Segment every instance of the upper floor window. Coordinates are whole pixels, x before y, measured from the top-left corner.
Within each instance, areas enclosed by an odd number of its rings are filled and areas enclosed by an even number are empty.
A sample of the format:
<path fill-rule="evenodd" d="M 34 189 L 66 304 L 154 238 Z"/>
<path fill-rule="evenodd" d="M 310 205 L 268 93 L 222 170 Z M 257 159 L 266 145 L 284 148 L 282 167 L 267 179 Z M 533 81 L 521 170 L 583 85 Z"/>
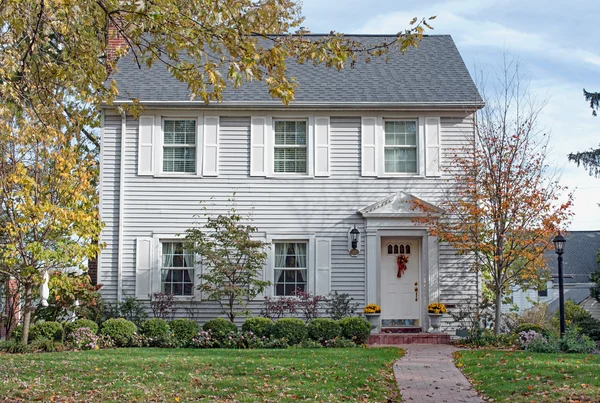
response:
<path fill-rule="evenodd" d="M 303 120 L 298 121 L 280 120 L 274 122 L 275 133 L 274 150 L 274 173 L 298 173 L 307 174 L 307 122 Z"/>
<path fill-rule="evenodd" d="M 399 121 L 385 121 L 384 126 L 385 141 L 384 148 L 384 173 L 418 173 L 417 158 L 417 122 L 413 120 L 401 120 Z"/>
<path fill-rule="evenodd" d="M 547 286 L 546 288 L 538 290 L 538 297 L 548 297 L 548 291 Z"/>
<path fill-rule="evenodd" d="M 163 142 L 163 172 L 184 173 L 195 173 L 196 169 L 196 120 L 177 120 L 165 119 L 163 131 L 164 135 Z"/>
<path fill-rule="evenodd" d="M 189 296 L 193 295 L 194 276 L 194 270 L 195 262 L 194 255 L 185 251 L 182 242 L 162 242 L 161 286 L 161 292 L 178 296 Z"/>
<path fill-rule="evenodd" d="M 307 264 L 307 242 L 275 242 L 275 262 L 274 266 L 275 276 L 275 296 L 289 296 L 294 295 L 298 291 L 306 292 L 308 267 Z"/>

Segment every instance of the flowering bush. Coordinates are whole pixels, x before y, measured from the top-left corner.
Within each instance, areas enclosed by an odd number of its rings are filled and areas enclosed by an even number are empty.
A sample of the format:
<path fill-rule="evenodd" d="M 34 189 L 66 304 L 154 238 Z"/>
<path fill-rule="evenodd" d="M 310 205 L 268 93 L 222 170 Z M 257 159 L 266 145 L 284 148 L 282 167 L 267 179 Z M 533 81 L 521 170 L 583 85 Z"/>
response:
<path fill-rule="evenodd" d="M 83 327 L 77 329 L 70 333 L 69 338 L 69 342 L 75 349 L 86 350 L 100 349 L 100 337 L 95 335 L 93 331 L 89 328 Z"/>
<path fill-rule="evenodd" d="M 364 313 L 366 314 L 381 313 L 381 307 L 376 304 L 369 304 L 364 307 Z"/>
<path fill-rule="evenodd" d="M 535 339 L 545 339 L 543 335 L 534 330 L 529 330 L 527 331 L 523 331 L 519 332 L 519 343 L 523 349 L 527 349 L 530 343 Z"/>
<path fill-rule="evenodd" d="M 428 313 L 437 314 L 445 314 L 447 311 L 445 305 L 441 303 L 432 303 L 428 305 Z"/>

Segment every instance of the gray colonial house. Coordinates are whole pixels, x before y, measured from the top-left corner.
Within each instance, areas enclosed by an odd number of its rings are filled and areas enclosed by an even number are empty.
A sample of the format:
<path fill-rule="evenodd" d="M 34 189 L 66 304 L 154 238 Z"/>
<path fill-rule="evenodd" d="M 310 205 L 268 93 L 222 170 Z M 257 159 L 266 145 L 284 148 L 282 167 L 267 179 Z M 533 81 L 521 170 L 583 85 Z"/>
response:
<path fill-rule="evenodd" d="M 298 289 L 321 295 L 336 291 L 350 294 L 361 307 L 372 302 L 382 306 L 382 326 L 426 330 L 428 302 L 456 305 L 475 297 L 478 280 L 465 259 L 413 221 L 421 213 L 410 208 L 415 198 L 436 207 L 452 184 L 448 172 L 451 155 L 473 142 L 473 115 L 483 102 L 450 35 L 425 36 L 419 47 L 403 55 L 391 51 L 388 62 L 381 58 L 342 71 L 290 63 L 287 70 L 299 83 L 295 101 L 288 108 L 269 96 L 265 84 L 255 81 L 237 90 L 226 89 L 222 102 L 191 101 L 187 86 L 172 78 L 162 65 L 139 69 L 129 56 L 120 59 L 115 77 L 120 94 L 114 106 L 140 101 L 145 108 L 138 118 L 118 113 L 115 107 L 107 106 L 102 110 L 101 217 L 106 225 L 100 238 L 106 245 L 98 260 L 98 279 L 104 299 L 117 300 L 132 296 L 146 301 L 153 292 L 170 292 L 182 302 L 177 316 L 192 315 L 201 322 L 220 316 L 218 307 L 202 297 L 197 276 L 204 268 L 182 249 L 181 235 L 196 222 L 204 204 L 213 215 L 227 211 L 234 191 L 238 211 L 252 214 L 257 236 L 272 244 L 263 276 L 272 283 L 265 296 L 288 296 Z M 408 256 L 407 270 L 399 277 L 397 255 Z M 362 36 L 354 38 L 371 44 L 387 38 L 380 36 Z M 250 305 L 257 315 L 264 301 L 261 295 Z M 353 249 L 351 232 L 355 227 L 359 233 Z"/>

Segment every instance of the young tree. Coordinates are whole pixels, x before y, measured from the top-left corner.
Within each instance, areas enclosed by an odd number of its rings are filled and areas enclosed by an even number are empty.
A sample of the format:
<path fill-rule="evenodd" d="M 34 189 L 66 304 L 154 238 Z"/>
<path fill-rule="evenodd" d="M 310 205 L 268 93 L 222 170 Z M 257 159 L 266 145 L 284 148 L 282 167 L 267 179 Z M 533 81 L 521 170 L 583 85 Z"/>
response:
<path fill-rule="evenodd" d="M 95 256 L 100 247 L 92 241 L 98 237 L 101 226 L 98 214 L 96 185 L 97 169 L 94 157 L 79 140 L 79 130 L 71 131 L 64 126 L 61 131 L 45 125 L 31 115 L 5 105 L 0 107 L 0 214 L 2 247 L 0 251 L 0 272 L 14 279 L 22 292 L 23 310 L 23 326 L 22 343 L 27 342 L 31 316 L 35 309 L 34 304 L 37 288 L 49 271 L 75 267 L 82 267 L 86 259 Z"/>
<path fill-rule="evenodd" d="M 549 176 L 546 161 L 547 136 L 538 129 L 538 116 L 543 105 L 532 100 L 527 87 L 522 84 L 517 61 L 507 61 L 505 56 L 502 70 L 496 77 L 491 96 L 482 93 L 486 106 L 476 114 L 474 122 L 474 143 L 455 153 L 451 158 L 449 172 L 452 176 L 452 190 L 441 204 L 446 213 L 441 218 L 429 213 L 422 221 L 428 223 L 432 233 L 455 248 L 461 253 L 472 253 L 476 261 L 475 266 L 485 274 L 481 277 L 488 282 L 487 287 L 494 293 L 495 309 L 495 332 L 500 333 L 502 299 L 515 285 L 524 286 L 539 283 L 541 274 L 547 269 L 543 254 L 549 247 L 552 237 L 571 215 L 572 195 L 567 195 L 565 201 L 558 201 L 564 188 Z M 428 212 L 428 206 L 418 205 L 414 207 Z"/>
<path fill-rule="evenodd" d="M 227 213 L 212 217 L 205 213 L 207 221 L 203 227 L 187 229 L 185 247 L 186 251 L 195 253 L 201 256 L 203 271 L 199 276 L 202 282 L 199 288 L 208 295 L 208 299 L 215 301 L 221 306 L 222 311 L 232 323 L 238 315 L 246 315 L 250 312 L 247 308 L 248 302 L 262 292 L 271 282 L 261 280 L 263 270 L 267 255 L 265 250 L 269 245 L 261 240 L 252 239 L 252 234 L 256 232 L 256 228 L 243 222 L 249 222 L 251 217 L 240 215 L 234 207 Z"/>
<path fill-rule="evenodd" d="M 568 156 L 569 161 L 575 162 L 578 166 L 582 165 L 588 171 L 591 176 L 600 177 L 600 147 L 595 149 L 590 149 L 587 151 L 571 153 Z M 597 116 L 597 111 L 600 106 L 600 93 L 587 92 L 584 88 L 584 96 L 588 102 L 589 100 L 593 116 Z"/>

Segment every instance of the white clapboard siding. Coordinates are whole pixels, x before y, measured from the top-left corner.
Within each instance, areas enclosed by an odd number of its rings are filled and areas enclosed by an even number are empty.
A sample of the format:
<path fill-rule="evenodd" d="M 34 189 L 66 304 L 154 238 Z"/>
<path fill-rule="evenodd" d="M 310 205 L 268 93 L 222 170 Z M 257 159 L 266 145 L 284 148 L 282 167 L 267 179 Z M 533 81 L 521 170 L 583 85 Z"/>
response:
<path fill-rule="evenodd" d="M 122 280 L 124 297 L 136 294 L 136 244 L 139 237 L 151 237 L 155 234 L 182 234 L 201 219 L 193 216 L 203 214 L 203 204 L 216 213 L 225 213 L 230 206 L 228 200 L 236 193 L 236 207 L 240 213 L 252 215 L 254 225 L 262 233 L 314 234 L 315 239 L 330 239 L 330 290 L 349 294 L 359 305 L 365 303 L 365 258 L 364 249 L 356 258 L 349 255 L 347 245 L 347 232 L 356 224 L 361 231 L 362 242 L 365 246 L 364 221 L 355 211 L 395 192 L 405 191 L 432 202 L 439 202 L 444 196 L 445 189 L 438 177 L 410 178 L 376 178 L 375 160 L 369 176 L 364 176 L 362 127 L 365 122 L 358 113 L 337 112 L 329 118 L 330 164 L 328 177 L 300 178 L 250 176 L 252 114 L 231 116 L 223 112 L 219 118 L 218 133 L 217 177 L 163 177 L 141 176 L 137 175 L 138 121 L 128 116 L 125 157 L 124 227 Z M 100 282 L 104 284 L 102 296 L 115 299 L 117 279 L 116 255 L 118 218 L 120 137 L 121 118 L 117 115 L 106 115 L 104 132 L 102 217 L 106 225 L 101 238 L 108 245 L 101 255 Z M 475 294 L 475 274 L 466 269 L 465 260 L 446 245 L 440 243 L 440 301 L 458 303 Z M 441 146 L 444 154 L 450 153 L 454 147 L 465 145 L 473 132 L 468 120 L 462 117 L 441 117 Z M 201 322 L 221 315 L 215 303 L 204 301 L 192 309 Z M 259 314 L 262 302 L 252 300 L 250 307 L 254 315 Z M 187 316 L 187 311 L 182 308 L 177 311 L 178 316 Z"/>
<path fill-rule="evenodd" d="M 155 143 L 155 116 L 151 115 L 144 116 L 140 116 L 139 121 L 139 129 L 138 133 L 139 137 L 138 162 L 138 175 L 154 175 L 155 171 L 154 151 Z"/>
<path fill-rule="evenodd" d="M 202 149 L 203 153 L 202 162 L 203 160 L 203 176 L 218 176 L 219 166 L 219 116 L 209 116 L 205 115 L 204 118 L 203 143 Z"/>
<path fill-rule="evenodd" d="M 325 177 L 330 176 L 330 143 L 331 145 L 329 125 L 330 127 L 330 121 L 329 117 L 315 117 L 315 142 L 314 140 L 315 147 L 315 169 L 314 174 L 316 177 L 321 176 Z"/>

